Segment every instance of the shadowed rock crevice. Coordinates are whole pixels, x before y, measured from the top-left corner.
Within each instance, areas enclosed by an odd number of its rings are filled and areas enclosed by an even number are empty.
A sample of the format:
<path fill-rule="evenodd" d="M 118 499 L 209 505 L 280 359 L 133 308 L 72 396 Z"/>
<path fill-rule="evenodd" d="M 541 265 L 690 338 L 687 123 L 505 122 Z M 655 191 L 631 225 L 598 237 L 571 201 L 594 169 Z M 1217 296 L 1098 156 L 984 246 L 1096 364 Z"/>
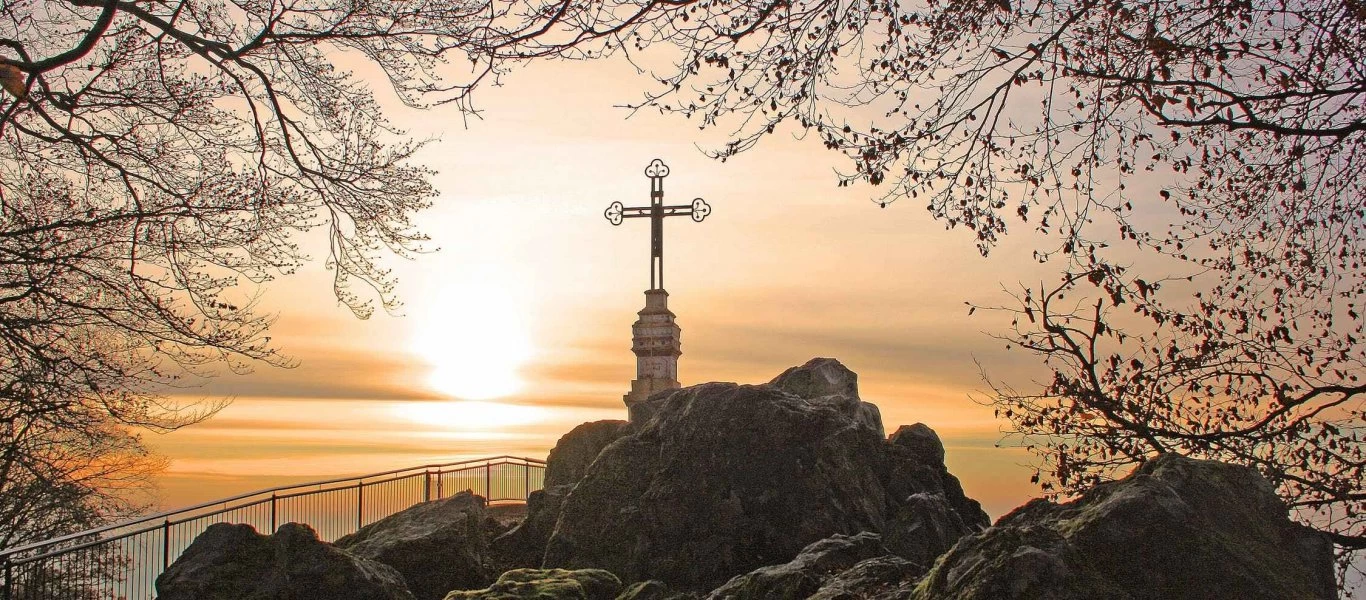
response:
<path fill-rule="evenodd" d="M 526 516 L 520 524 L 493 540 L 491 550 L 495 563 L 502 569 L 538 567 L 542 564 L 545 548 L 557 521 L 562 501 L 605 447 L 627 433 L 627 422 L 618 420 L 605 420 L 580 424 L 561 437 L 547 458 L 544 489 L 532 492 L 528 495 Z"/>

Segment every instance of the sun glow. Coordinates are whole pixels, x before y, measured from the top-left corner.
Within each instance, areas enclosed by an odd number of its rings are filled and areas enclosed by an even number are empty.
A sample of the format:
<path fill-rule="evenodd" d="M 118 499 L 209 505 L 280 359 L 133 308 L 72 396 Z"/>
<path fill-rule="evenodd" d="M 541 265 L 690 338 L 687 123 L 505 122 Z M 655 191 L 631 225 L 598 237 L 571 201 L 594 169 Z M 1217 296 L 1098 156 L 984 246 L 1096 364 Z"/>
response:
<path fill-rule="evenodd" d="M 436 302 L 418 324 L 413 341 L 413 349 L 431 368 L 425 383 L 433 390 L 462 400 L 484 400 L 510 395 L 520 390 L 523 383 L 517 372 L 533 354 L 524 298 L 504 287 L 486 284 L 444 288 L 435 296 Z"/>

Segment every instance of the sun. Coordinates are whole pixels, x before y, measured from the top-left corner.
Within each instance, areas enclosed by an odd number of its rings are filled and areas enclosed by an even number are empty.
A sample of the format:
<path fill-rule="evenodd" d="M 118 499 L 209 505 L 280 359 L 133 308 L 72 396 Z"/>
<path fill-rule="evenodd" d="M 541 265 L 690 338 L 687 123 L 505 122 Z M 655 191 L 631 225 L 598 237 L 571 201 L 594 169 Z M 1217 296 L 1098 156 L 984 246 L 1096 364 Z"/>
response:
<path fill-rule="evenodd" d="M 518 371 L 532 356 L 533 352 L 524 298 L 507 287 L 486 283 L 479 285 L 446 287 L 439 291 L 426 315 L 417 324 L 412 343 L 414 352 L 431 367 L 425 383 L 434 391 L 462 400 L 485 400 L 507 396 L 518 392 L 523 384 Z"/>

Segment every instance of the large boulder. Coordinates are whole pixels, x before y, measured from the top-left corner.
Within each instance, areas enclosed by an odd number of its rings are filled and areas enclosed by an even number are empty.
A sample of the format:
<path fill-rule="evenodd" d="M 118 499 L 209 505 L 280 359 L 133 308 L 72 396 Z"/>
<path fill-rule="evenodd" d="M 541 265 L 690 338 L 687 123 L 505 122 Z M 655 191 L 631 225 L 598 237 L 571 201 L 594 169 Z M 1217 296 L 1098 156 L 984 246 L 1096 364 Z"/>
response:
<path fill-rule="evenodd" d="M 628 422 L 619 420 L 604 420 L 584 423 L 577 426 L 560 438 L 547 457 L 544 483 L 544 487 L 578 483 L 587 468 L 605 447 L 623 435 Z"/>
<path fill-rule="evenodd" d="M 357 532 L 337 540 L 335 545 L 356 556 L 389 565 L 403 575 L 409 589 L 417 600 L 441 600 L 449 590 L 479 588 L 487 586 L 496 574 L 488 556 L 488 543 L 485 530 L 488 525 L 484 499 L 468 491 L 462 491 L 452 497 L 418 504 L 362 528 Z"/>
<path fill-rule="evenodd" d="M 736 576 L 709 594 L 705 600 L 803 600 L 813 595 L 833 575 L 849 569 L 864 560 L 889 554 L 877 534 L 866 532 L 853 536 L 837 535 L 813 543 L 805 548 L 793 559 L 787 563 L 762 567 L 749 573 Z"/>
<path fill-rule="evenodd" d="M 259 534 L 249 525 L 219 523 L 209 526 L 155 582 L 158 600 L 414 600 L 405 585 L 403 576 L 389 566 L 352 555 L 319 540 L 315 532 L 306 525 L 291 523 L 283 525 L 271 536 Z"/>
<path fill-rule="evenodd" d="M 924 577 L 913 597 L 919 600 L 1078 600 L 1098 598 L 1125 600 L 1172 600 L 1222 598 L 1252 600 L 1336 598 L 1331 544 L 1324 536 L 1287 519 L 1287 511 L 1270 486 L 1254 469 L 1166 454 L 1144 464 L 1123 480 L 1100 485 L 1065 505 L 1036 499 L 1006 516 L 985 532 L 964 538 Z"/>
<path fill-rule="evenodd" d="M 598 569 L 565 570 L 561 569 L 518 569 L 504 572 L 494 584 L 484 589 L 464 591 L 451 591 L 444 600 L 614 600 L 622 589 L 621 581 L 611 573 Z"/>
<path fill-rule="evenodd" d="M 945 456 L 945 450 L 936 432 L 922 422 L 911 425 L 904 425 L 900 427 L 890 437 L 890 441 L 895 445 L 905 449 L 922 462 L 928 464 L 943 463 Z"/>
<path fill-rule="evenodd" d="M 870 531 L 894 536 L 917 557 L 947 550 L 954 540 L 928 539 L 920 543 L 913 533 L 925 520 L 906 516 L 902 510 L 917 493 L 940 497 L 966 533 L 987 526 L 987 519 L 977 503 L 965 497 L 958 482 L 941 463 L 927 463 L 918 453 L 883 439 L 881 419 L 869 424 L 870 413 L 856 396 L 853 374 L 833 360 L 817 359 L 764 385 L 704 384 L 653 396 L 646 401 L 648 418 L 632 423 L 625 435 L 605 448 L 563 499 L 545 551 L 544 567 L 600 567 L 633 581 L 658 579 L 679 590 L 708 591 L 738 574 L 791 560 L 808 544 L 835 535 Z"/>
<path fill-rule="evenodd" d="M 858 375 L 834 358 L 814 358 L 803 365 L 789 368 L 770 381 L 770 385 L 803 398 L 816 399 L 837 396 L 858 400 Z"/>

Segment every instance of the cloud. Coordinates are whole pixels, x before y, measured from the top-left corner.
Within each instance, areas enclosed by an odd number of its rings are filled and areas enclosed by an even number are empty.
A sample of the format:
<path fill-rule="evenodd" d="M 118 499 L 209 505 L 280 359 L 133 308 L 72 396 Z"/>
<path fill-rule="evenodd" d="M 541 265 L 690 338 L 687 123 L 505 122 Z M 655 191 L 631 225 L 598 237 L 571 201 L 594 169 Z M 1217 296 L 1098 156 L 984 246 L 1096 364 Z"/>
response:
<path fill-rule="evenodd" d="M 564 385 L 576 388 L 586 388 L 620 387 L 634 375 L 634 357 L 628 351 L 614 353 L 620 358 L 616 359 L 586 355 L 570 361 L 542 361 L 528 365 L 522 369 L 521 374 L 527 380 L 540 383 L 544 386 Z"/>
<path fill-rule="evenodd" d="M 294 368 L 260 367 L 246 376 L 226 375 L 211 379 L 195 390 L 211 397 L 245 397 L 332 400 L 362 399 L 381 402 L 442 399 L 441 395 L 423 387 L 427 367 L 402 353 L 380 350 L 368 352 L 344 348 L 311 347 L 293 354 L 300 364 Z"/>

